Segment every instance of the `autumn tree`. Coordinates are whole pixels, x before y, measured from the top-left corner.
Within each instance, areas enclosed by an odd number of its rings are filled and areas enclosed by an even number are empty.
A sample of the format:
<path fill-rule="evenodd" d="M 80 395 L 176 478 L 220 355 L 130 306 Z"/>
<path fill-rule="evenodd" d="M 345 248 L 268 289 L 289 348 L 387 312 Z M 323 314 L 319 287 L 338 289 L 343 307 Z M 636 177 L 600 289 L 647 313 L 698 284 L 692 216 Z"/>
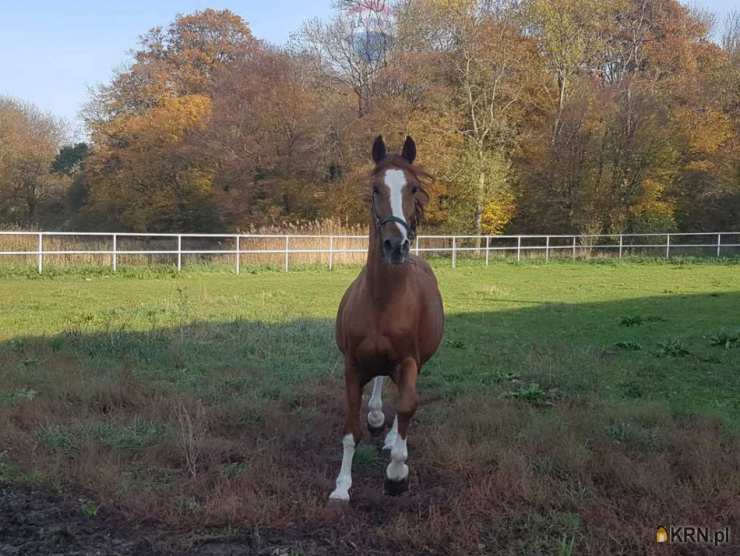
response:
<path fill-rule="evenodd" d="M 310 66 L 300 58 L 279 50 L 266 48 L 234 64 L 220 76 L 214 88 L 213 113 L 206 128 L 196 138 L 195 145 L 215 169 L 214 180 L 216 201 L 232 224 L 246 228 L 253 223 L 271 223 L 291 214 L 296 220 L 316 217 L 322 191 L 322 183 L 331 177 L 332 159 L 327 139 L 328 133 L 324 105 L 327 95 L 315 85 Z"/>
<path fill-rule="evenodd" d="M 141 231 L 184 231 L 210 229 L 217 231 L 221 226 L 210 195 L 213 185 L 213 171 L 189 145 L 188 138 L 206 124 L 211 110 L 211 100 L 199 94 L 164 99 L 156 106 L 139 115 L 115 119 L 106 126 L 105 142 L 98 141 L 94 152 L 87 161 L 88 178 L 91 184 L 88 194 L 88 206 L 84 209 L 90 222 L 106 221 L 113 229 Z"/>
<path fill-rule="evenodd" d="M 88 124 L 92 126 L 116 116 L 140 113 L 155 106 L 165 98 L 189 95 L 208 95 L 211 87 L 218 72 L 247 53 L 259 47 L 259 43 L 253 36 L 249 27 L 241 17 L 227 10 L 206 9 L 189 15 L 180 15 L 165 29 L 156 27 L 140 37 L 139 49 L 133 52 L 133 63 L 125 70 L 119 73 L 110 85 L 100 87 L 88 108 Z"/>
<path fill-rule="evenodd" d="M 527 102 L 527 77 L 524 70 L 528 65 L 533 51 L 521 32 L 518 8 L 516 2 L 463 0 L 456 2 L 442 2 L 430 0 L 425 2 L 408 2 L 401 14 L 402 32 L 407 33 L 403 40 L 417 50 L 431 49 L 441 53 L 446 73 L 442 78 L 447 84 L 447 109 L 454 114 L 454 130 L 460 138 L 455 161 L 448 170 L 449 180 L 454 185 L 449 193 L 450 215 L 458 230 L 468 227 L 475 233 L 496 233 L 502 231 L 514 212 L 514 197 L 511 187 L 508 154 L 517 142 L 518 131 L 516 124 Z"/>
<path fill-rule="evenodd" d="M 608 232 L 668 230 L 678 227 L 676 199 L 674 195 L 682 151 L 676 127 L 682 119 L 673 110 L 683 103 L 683 91 L 696 76 L 701 59 L 708 55 L 706 22 L 674 0 L 634 0 L 597 5 L 574 0 L 564 0 L 556 11 L 544 3 L 532 2 L 529 15 L 535 19 L 532 27 L 558 89 L 557 98 L 544 110 L 545 118 L 538 134 L 531 135 L 517 166 L 523 181 L 520 193 L 523 211 L 521 221 L 546 221 L 554 231 Z M 566 42 L 568 27 L 576 38 L 573 44 Z M 566 23 L 572 22 L 585 30 L 579 31 Z"/>
<path fill-rule="evenodd" d="M 670 193 L 676 203 L 678 224 L 685 229 L 733 229 L 740 220 L 740 53 L 737 48 L 740 31 L 740 19 L 735 12 L 729 16 L 721 48 L 707 41 L 697 49 L 694 67 L 681 75 L 670 103 L 673 118 L 676 148 L 680 154 L 677 176 Z"/>
<path fill-rule="evenodd" d="M 64 131 L 62 123 L 31 105 L 8 98 L 0 97 L 0 223 L 32 227 L 42 224 L 43 210 L 63 197 L 67 182 L 58 175 L 53 172 L 52 165 L 64 138 Z"/>
<path fill-rule="evenodd" d="M 736 20 L 729 23 L 721 46 L 709 41 L 710 17 L 675 0 L 418 0 L 340 0 L 330 21 L 308 21 L 285 50 L 265 45 L 252 36 L 247 24 L 232 12 L 208 10 L 178 17 L 170 26 L 146 33 L 129 67 L 95 95 L 86 112 L 92 145 L 72 188 L 87 226 L 167 230 L 246 229 L 256 225 L 325 217 L 363 223 L 367 222 L 366 179 L 371 166 L 367 151 L 373 137 L 381 132 L 390 145 L 400 144 L 408 133 L 420 144 L 418 162 L 434 175 L 427 224 L 443 229 L 490 234 L 506 232 L 603 233 L 732 228 L 740 215 L 739 168 L 740 76 Z"/>
<path fill-rule="evenodd" d="M 84 210 L 91 225 L 105 218 L 120 229 L 153 230 L 194 230 L 217 229 L 222 225 L 216 216 L 209 192 L 212 188 L 214 171 L 196 149 L 190 147 L 189 140 L 202 130 L 210 117 L 212 89 L 218 76 L 228 67 L 261 47 L 243 20 L 231 12 L 208 10 L 179 17 L 166 30 L 155 28 L 141 38 L 141 47 L 134 55 L 134 63 L 115 78 L 111 85 L 101 88 L 92 100 L 87 111 L 87 123 L 92 135 L 93 151 L 88 167 L 88 205 Z"/>

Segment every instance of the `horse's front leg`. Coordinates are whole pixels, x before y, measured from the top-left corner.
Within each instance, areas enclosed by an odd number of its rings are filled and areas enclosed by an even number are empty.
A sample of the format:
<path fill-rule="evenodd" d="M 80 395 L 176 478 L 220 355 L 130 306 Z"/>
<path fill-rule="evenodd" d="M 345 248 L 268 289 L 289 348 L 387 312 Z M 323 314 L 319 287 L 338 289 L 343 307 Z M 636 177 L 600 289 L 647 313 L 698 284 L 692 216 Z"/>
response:
<path fill-rule="evenodd" d="M 345 364 L 345 379 L 346 413 L 343 440 L 342 438 L 343 452 L 341 468 L 336 480 L 336 489 L 329 495 L 330 500 L 349 501 L 349 490 L 352 484 L 351 470 L 356 444 L 360 439 L 360 414 L 362 390 L 362 383 L 355 367 L 347 360 Z"/>
<path fill-rule="evenodd" d="M 399 395 L 396 418 L 393 427 L 386 439 L 386 444 L 392 441 L 391 452 L 391 461 L 386 469 L 385 492 L 390 495 L 398 495 L 408 490 L 408 479 L 409 471 L 406 461 L 408 457 L 407 440 L 407 433 L 410 421 L 416 411 L 417 403 L 416 384 L 418 373 L 418 367 L 414 359 L 408 358 L 401 365 L 397 382 L 399 391 Z"/>

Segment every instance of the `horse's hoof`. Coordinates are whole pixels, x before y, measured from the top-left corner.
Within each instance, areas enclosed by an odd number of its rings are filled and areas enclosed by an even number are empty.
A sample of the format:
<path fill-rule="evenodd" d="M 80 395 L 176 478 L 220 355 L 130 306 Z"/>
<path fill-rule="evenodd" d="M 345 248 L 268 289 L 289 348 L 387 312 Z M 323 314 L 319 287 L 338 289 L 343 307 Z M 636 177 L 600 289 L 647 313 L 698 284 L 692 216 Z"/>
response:
<path fill-rule="evenodd" d="M 368 421 L 367 428 L 371 436 L 376 437 L 380 435 L 384 432 L 386 426 L 382 425 L 378 427 L 376 427 L 372 426 Z"/>
<path fill-rule="evenodd" d="M 398 496 L 409 490 L 408 489 L 408 477 L 400 481 L 392 481 L 386 477 L 384 483 L 384 494 L 391 496 Z"/>

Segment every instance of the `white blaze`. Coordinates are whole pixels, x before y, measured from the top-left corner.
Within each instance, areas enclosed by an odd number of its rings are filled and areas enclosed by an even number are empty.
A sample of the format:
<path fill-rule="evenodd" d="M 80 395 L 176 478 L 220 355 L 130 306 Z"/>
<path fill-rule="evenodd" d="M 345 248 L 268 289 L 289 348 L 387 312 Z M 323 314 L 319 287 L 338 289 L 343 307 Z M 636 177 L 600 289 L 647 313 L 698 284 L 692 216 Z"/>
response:
<path fill-rule="evenodd" d="M 390 199 L 392 215 L 406 222 L 403 210 L 403 203 L 402 192 L 407 183 L 404 170 L 391 169 L 393 170 L 386 170 L 384 177 L 384 182 L 390 191 Z M 401 233 L 403 239 L 408 239 L 406 228 L 396 221 L 395 223 Z"/>

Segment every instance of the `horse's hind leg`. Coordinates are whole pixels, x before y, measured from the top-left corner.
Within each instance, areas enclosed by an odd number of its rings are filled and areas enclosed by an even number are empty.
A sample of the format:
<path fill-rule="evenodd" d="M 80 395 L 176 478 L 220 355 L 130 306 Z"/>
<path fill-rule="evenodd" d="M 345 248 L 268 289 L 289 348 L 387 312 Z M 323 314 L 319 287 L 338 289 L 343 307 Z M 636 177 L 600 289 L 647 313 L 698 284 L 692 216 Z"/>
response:
<path fill-rule="evenodd" d="M 385 416 L 383 412 L 383 404 L 382 397 L 384 378 L 383 376 L 377 376 L 373 381 L 373 386 L 371 396 L 368 403 L 369 412 L 367 418 L 368 429 L 371 434 L 378 435 L 383 431 L 385 422 Z"/>
<path fill-rule="evenodd" d="M 353 367 L 346 361 L 345 366 L 346 414 L 343 440 L 342 438 L 343 454 L 341 468 L 336 480 L 336 487 L 329 497 L 331 500 L 350 501 L 349 490 L 352 484 L 351 469 L 356 443 L 360 438 L 360 424 L 359 415 L 361 406 L 362 384 Z"/>
<path fill-rule="evenodd" d="M 396 421 L 393 428 L 397 430 L 391 452 L 391 461 L 386 469 L 385 488 L 386 493 L 392 495 L 400 494 L 408 489 L 408 479 L 409 471 L 406 461 L 408 457 L 407 440 L 407 433 L 410 421 L 416 411 L 417 403 L 416 384 L 418 369 L 416 362 L 410 358 L 405 360 L 401 365 L 398 381 L 399 394 Z"/>

